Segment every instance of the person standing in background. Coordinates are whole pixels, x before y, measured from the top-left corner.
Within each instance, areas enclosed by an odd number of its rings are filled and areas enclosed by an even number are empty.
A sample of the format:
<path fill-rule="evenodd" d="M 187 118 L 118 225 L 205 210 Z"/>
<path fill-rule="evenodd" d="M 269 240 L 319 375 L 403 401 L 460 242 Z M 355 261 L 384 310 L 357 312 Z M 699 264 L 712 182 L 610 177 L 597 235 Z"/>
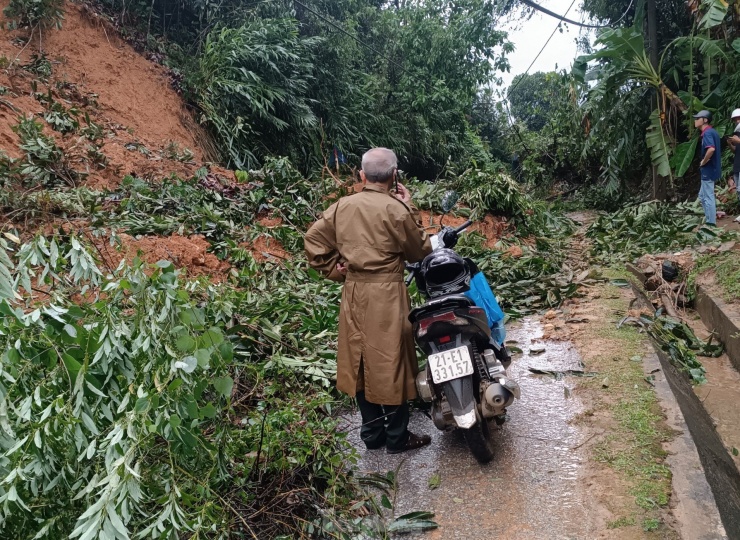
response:
<path fill-rule="evenodd" d="M 734 133 L 728 138 L 728 143 L 734 154 L 733 167 L 733 174 L 730 187 L 734 187 L 739 203 L 740 201 L 740 108 L 736 108 L 732 113 L 731 118 L 735 125 Z M 733 220 L 740 223 L 740 214 Z"/>
<path fill-rule="evenodd" d="M 712 113 L 707 110 L 703 110 L 693 116 L 695 127 L 701 130 L 701 156 L 700 167 L 701 185 L 698 197 L 704 210 L 706 225 L 716 226 L 716 204 L 714 187 L 721 175 L 721 155 L 720 138 L 717 132 L 711 125 Z"/>

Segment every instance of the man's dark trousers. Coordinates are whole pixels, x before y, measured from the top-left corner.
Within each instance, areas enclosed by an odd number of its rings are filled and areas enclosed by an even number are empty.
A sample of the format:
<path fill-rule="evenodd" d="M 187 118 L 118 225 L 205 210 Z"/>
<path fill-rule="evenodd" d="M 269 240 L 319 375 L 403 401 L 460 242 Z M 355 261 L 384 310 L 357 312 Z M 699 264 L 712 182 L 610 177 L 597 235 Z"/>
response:
<path fill-rule="evenodd" d="M 409 416 L 409 406 L 407 402 L 401 405 L 380 405 L 368 402 L 364 392 L 356 392 L 356 398 L 361 414 L 363 424 L 360 431 L 361 438 L 368 449 L 376 449 L 385 446 L 390 450 L 399 450 L 405 446 L 409 436 L 408 428 Z"/>

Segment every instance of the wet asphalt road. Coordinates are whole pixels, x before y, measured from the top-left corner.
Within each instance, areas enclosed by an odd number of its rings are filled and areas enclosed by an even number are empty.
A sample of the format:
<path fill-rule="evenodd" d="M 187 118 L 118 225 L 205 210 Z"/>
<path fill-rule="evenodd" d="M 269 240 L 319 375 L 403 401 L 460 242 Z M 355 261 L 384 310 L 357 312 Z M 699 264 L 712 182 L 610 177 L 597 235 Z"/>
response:
<path fill-rule="evenodd" d="M 596 537 L 594 519 L 590 516 L 588 494 L 580 487 L 579 466 L 587 459 L 578 449 L 586 437 L 568 422 L 580 411 L 580 403 L 571 394 L 572 378 L 557 379 L 546 375 L 535 375 L 527 371 L 529 367 L 551 370 L 582 369 L 578 355 L 569 342 L 530 342 L 543 334 L 536 319 L 526 319 L 521 323 L 508 329 L 507 341 L 513 341 L 524 353 L 516 355 L 508 373 L 521 384 L 522 398 L 509 408 L 509 420 L 501 427 L 491 426 L 495 456 L 490 464 L 481 467 L 469 452 L 461 433 L 441 433 L 424 414 L 417 411 L 412 414 L 410 431 L 432 435 L 432 446 L 405 454 L 387 455 L 384 450 L 367 451 L 359 439 L 359 430 L 350 431 L 350 439 L 360 452 L 359 471 L 384 473 L 399 468 L 399 490 L 396 503 L 396 516 L 415 510 L 433 511 L 440 528 L 420 537 L 432 539 L 460 539 L 471 540 L 499 538 L 536 540 L 577 539 Z M 429 488 L 429 479 L 437 473 L 442 481 L 436 489 Z M 356 427 L 360 422 L 359 412 L 346 419 Z M 544 347 L 546 352 L 539 354 L 530 353 L 530 349 Z"/>

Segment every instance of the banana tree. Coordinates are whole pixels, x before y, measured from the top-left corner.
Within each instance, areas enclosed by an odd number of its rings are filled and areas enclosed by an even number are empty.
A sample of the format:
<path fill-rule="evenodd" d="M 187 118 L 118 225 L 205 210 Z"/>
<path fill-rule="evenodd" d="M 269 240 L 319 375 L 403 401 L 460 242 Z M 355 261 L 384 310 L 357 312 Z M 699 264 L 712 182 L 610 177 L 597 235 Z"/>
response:
<path fill-rule="evenodd" d="M 592 54 L 579 57 L 574 64 L 574 76 L 584 81 L 597 80 L 597 84 L 589 90 L 589 98 L 605 93 L 608 88 L 629 86 L 633 88 L 648 87 L 655 90 L 655 107 L 650 116 L 650 120 L 645 137 L 652 161 L 660 175 L 668 177 L 672 184 L 673 178 L 670 162 L 671 155 L 675 144 L 668 128 L 672 120 L 687 110 L 687 106 L 676 93 L 667 86 L 661 76 L 662 59 L 657 68 L 652 65 L 647 54 L 642 33 L 635 27 L 604 30 L 596 39 L 596 46 L 602 47 Z M 588 63 L 597 59 L 599 63 L 588 71 Z"/>

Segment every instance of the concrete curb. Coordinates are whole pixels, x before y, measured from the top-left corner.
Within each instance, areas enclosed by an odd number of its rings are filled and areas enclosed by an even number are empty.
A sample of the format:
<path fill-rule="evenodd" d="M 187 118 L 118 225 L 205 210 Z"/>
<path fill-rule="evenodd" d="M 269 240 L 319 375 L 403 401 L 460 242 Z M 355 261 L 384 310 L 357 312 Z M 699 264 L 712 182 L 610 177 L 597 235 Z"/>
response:
<path fill-rule="evenodd" d="M 688 377 L 672 364 L 668 355 L 657 347 L 653 347 L 659 360 L 669 386 L 676 400 L 694 443 L 708 484 L 712 491 L 721 520 L 728 538 L 740 539 L 740 473 L 714 425 L 713 420 L 701 401 L 695 393 Z M 740 351 L 740 335 L 737 328 L 726 313 L 726 305 L 722 301 L 712 297 L 707 291 L 700 289 L 697 301 L 697 310 L 706 326 L 717 329 L 720 339 L 727 348 L 726 337 L 733 341 L 736 353 Z M 636 297 L 649 305 L 649 299 L 640 285 L 632 281 L 632 288 Z M 627 264 L 627 269 L 643 284 L 646 277 L 635 266 Z M 728 355 L 734 367 L 740 371 L 740 355 L 732 356 L 728 347 Z M 698 309 L 700 301 L 703 309 Z"/>
<path fill-rule="evenodd" d="M 730 306 L 720 299 L 713 296 L 702 286 L 697 287 L 696 309 L 706 327 L 714 330 L 722 343 L 729 358 L 736 370 L 740 371 L 740 318 L 740 314 L 736 315 L 732 314 Z"/>
<path fill-rule="evenodd" d="M 695 393 L 686 375 L 675 368 L 666 353 L 655 348 L 662 368 L 672 392 L 676 399 L 697 450 L 708 483 L 714 496 L 728 538 L 740 538 L 740 474 L 715 428 L 711 417 Z"/>
<path fill-rule="evenodd" d="M 646 376 L 652 375 L 656 394 L 665 414 L 667 424 L 677 434 L 663 445 L 668 454 L 666 461 L 672 472 L 672 486 L 671 509 L 681 538 L 688 540 L 726 540 L 728 537 L 725 531 L 712 489 L 708 482 L 696 445 L 681 409 L 667 379 L 665 371 L 661 367 L 660 361 L 656 353 L 652 352 L 643 358 L 643 366 Z"/>

